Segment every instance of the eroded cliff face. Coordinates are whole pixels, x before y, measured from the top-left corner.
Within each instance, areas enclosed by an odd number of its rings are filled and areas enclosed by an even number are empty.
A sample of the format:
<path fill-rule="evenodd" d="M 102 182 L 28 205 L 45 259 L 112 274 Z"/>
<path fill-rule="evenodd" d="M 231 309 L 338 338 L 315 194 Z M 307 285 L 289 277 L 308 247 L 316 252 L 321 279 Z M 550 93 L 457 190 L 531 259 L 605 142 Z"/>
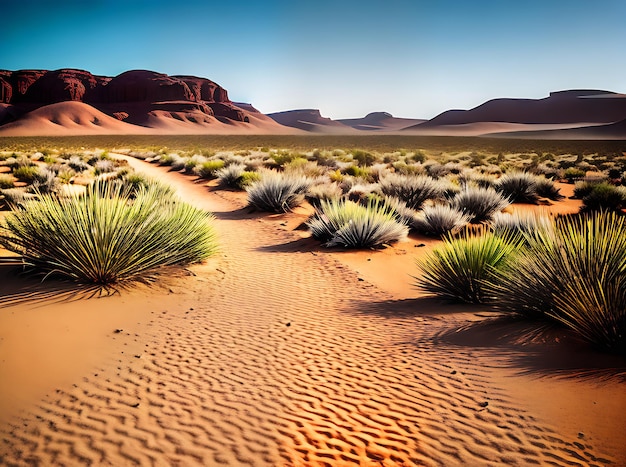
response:
<path fill-rule="evenodd" d="M 199 111 L 209 116 L 214 116 L 222 120 L 246 121 L 245 113 L 230 101 L 226 90 L 211 80 L 192 76 L 173 76 L 146 70 L 134 70 L 125 72 L 115 77 L 97 76 L 87 71 L 72 69 L 62 69 L 57 71 L 37 70 L 22 70 L 16 71 L 0 70 L 0 103 L 13 108 L 13 112 L 5 115 L 18 115 L 48 104 L 69 101 L 85 102 L 118 119 L 123 115 L 135 121 L 142 121 L 143 115 L 155 110 L 165 110 L 175 112 Z M 6 122 L 0 120 L 0 125 Z"/>

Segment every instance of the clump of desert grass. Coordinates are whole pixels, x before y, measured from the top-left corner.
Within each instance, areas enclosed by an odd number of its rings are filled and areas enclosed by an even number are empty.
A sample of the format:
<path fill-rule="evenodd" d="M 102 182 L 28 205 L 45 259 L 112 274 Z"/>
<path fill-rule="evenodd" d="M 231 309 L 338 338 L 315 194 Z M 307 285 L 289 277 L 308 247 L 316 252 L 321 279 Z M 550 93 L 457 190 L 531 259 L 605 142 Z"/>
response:
<path fill-rule="evenodd" d="M 495 184 L 496 190 L 499 192 L 512 203 L 536 203 L 538 199 L 536 187 L 536 178 L 533 174 L 526 172 L 511 172 L 503 175 Z"/>
<path fill-rule="evenodd" d="M 489 287 L 496 278 L 496 272 L 501 269 L 509 262 L 521 243 L 519 237 L 511 236 L 498 236 L 488 232 L 480 234 L 467 232 L 458 238 L 448 234 L 444 239 L 443 245 L 436 248 L 429 254 L 423 258 L 417 260 L 417 264 L 422 274 L 416 278 L 416 284 L 419 289 L 432 294 L 442 299 L 454 302 L 482 303 L 488 300 Z"/>
<path fill-rule="evenodd" d="M 311 231 L 314 238 L 322 242 L 324 246 L 329 247 L 337 246 L 347 248 L 375 248 L 405 239 L 408 233 L 408 227 L 398 220 L 393 210 L 379 200 L 372 200 L 365 205 L 344 199 L 332 199 L 330 200 L 321 200 L 320 205 L 315 214 L 307 221 L 307 225 Z"/>
<path fill-rule="evenodd" d="M 494 233 L 501 236 L 514 234 L 533 235 L 536 231 L 547 232 L 551 232 L 554 227 L 554 219 L 544 211 L 528 210 L 530 211 L 516 211 L 512 213 L 496 213 L 493 218 L 492 223 L 492 228 Z"/>
<path fill-rule="evenodd" d="M 130 279 L 142 277 L 160 267 L 201 261 L 216 251 L 215 235 L 211 223 L 211 215 L 171 196 L 165 196 L 162 189 L 141 186 L 134 195 L 121 184 L 96 182 L 86 190 L 85 195 L 60 198 L 52 194 L 40 194 L 36 200 L 26 200 L 15 206 L 0 228 L 0 244 L 9 250 L 22 255 L 26 263 L 45 274 L 66 277 L 82 283 L 109 285 Z"/>
<path fill-rule="evenodd" d="M 470 221 L 470 216 L 452 206 L 444 204 L 436 204 L 425 206 L 419 214 L 415 216 L 411 225 L 415 231 L 424 235 L 436 237 L 441 237 L 447 234 L 455 234 L 461 231 Z"/>
<path fill-rule="evenodd" d="M 626 218 L 613 212 L 597 212 L 573 217 L 559 218 L 551 231 L 537 231 L 532 235 L 526 235 L 527 244 L 523 252 L 499 271 L 493 290 L 494 301 L 500 310 L 519 314 L 534 319 L 548 319 L 563 324 L 585 340 L 611 352 L 626 354 Z"/>
<path fill-rule="evenodd" d="M 248 196 L 248 204 L 257 209 L 263 211 L 281 213 L 288 212 L 301 204 L 304 200 L 306 192 L 311 183 L 306 177 L 302 176 L 286 175 L 272 171 L 266 171 L 261 175 L 261 179 L 253 183 L 246 188 Z"/>
<path fill-rule="evenodd" d="M 510 204 L 510 201 L 495 190 L 491 188 L 485 188 L 466 186 L 452 200 L 451 205 L 458 210 L 469 216 L 471 223 L 478 223 L 490 221 L 496 213 L 500 212 Z"/>
<path fill-rule="evenodd" d="M 412 209 L 420 209 L 427 200 L 437 200 L 443 198 L 444 190 L 441 183 L 429 176 L 423 175 L 403 175 L 391 173 L 380 180 L 380 189 L 384 195 L 397 198 L 405 202 L 408 207 Z"/>

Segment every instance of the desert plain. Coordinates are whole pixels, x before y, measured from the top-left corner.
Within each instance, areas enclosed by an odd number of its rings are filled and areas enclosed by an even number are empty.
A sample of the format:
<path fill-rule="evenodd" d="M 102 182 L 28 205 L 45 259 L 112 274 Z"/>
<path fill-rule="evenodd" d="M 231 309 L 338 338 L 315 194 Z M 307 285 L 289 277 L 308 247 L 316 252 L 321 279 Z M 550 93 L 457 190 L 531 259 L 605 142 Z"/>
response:
<path fill-rule="evenodd" d="M 626 359 L 598 351 L 561 328 L 503 317 L 488 305 L 447 304 L 415 287 L 416 259 L 427 254 L 442 241 L 416 234 L 382 249 L 348 250 L 322 247 L 302 225 L 315 210 L 307 202 L 284 214 L 270 214 L 249 209 L 245 192 L 221 188 L 218 179 L 209 181 L 131 156 L 131 137 L 113 142 L 83 137 L 72 139 L 4 138 L 4 148 L 19 151 L 31 146 L 95 151 L 106 146 L 110 157 L 125 161 L 133 170 L 171 185 L 183 200 L 213 213 L 220 251 L 204 263 L 164 270 L 149 282 L 131 282 L 112 290 L 78 287 L 73 283 L 22 275 L 20 265 L 3 264 L 0 273 L 0 465 L 140 465 L 367 466 L 626 465 Z M 547 210 L 553 215 L 579 212 L 581 201 L 572 198 L 574 184 L 557 183 L 565 198 L 542 206 L 515 203 L 510 210 Z M 188 144 L 209 146 L 218 151 L 248 150 L 254 145 L 242 138 L 207 138 Z M 282 146 L 303 150 L 349 143 L 322 136 L 312 143 L 299 137 L 277 137 Z M 373 137 L 352 142 L 381 152 L 406 145 L 407 141 Z M 450 146 L 468 147 L 463 139 L 433 139 L 437 154 L 456 154 Z M 171 138 L 156 141 L 154 148 L 169 146 L 163 153 L 179 149 Z M 484 144 L 514 144 L 485 140 Z M 261 140 L 256 146 L 276 144 Z"/>

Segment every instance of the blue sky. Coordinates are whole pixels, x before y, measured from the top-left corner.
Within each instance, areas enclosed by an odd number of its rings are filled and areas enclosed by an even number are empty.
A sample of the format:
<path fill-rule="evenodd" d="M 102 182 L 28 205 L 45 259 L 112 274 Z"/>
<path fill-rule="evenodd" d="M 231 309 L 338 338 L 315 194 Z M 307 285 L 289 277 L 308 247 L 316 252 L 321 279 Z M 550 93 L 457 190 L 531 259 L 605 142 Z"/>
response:
<path fill-rule="evenodd" d="M 148 69 L 169 74 L 190 74 L 210 78 L 226 88 L 232 100 L 250 102 L 265 113 L 298 108 L 319 108 L 324 116 L 335 118 L 359 117 L 373 111 L 386 111 L 401 117 L 430 118 L 449 108 L 466 109 L 496 97 L 542 98 L 551 91 L 576 88 L 590 88 L 626 92 L 626 0 L 528 0 L 517 2 L 504 0 L 324 1 L 198 1 L 194 0 L 110 1 L 101 0 L 39 1 L 20 0 L 2 5 L 3 31 L 0 41 L 0 68 L 12 70 L 78 68 L 111 77 L 129 69 Z"/>

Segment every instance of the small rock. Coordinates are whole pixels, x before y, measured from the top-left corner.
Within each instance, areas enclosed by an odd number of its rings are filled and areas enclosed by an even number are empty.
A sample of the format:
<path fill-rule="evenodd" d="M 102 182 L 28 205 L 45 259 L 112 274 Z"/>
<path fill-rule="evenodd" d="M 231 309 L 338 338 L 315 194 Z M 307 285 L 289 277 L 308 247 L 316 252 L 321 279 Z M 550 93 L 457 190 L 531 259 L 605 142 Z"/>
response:
<path fill-rule="evenodd" d="M 134 403 L 136 404 L 131 404 L 131 407 L 135 408 L 139 407 L 140 403 Z"/>
<path fill-rule="evenodd" d="M 117 334 L 123 332 L 123 329 L 115 329 L 114 332 L 115 333 Z"/>
<path fill-rule="evenodd" d="M 479 403 L 479 406 L 484 408 L 485 407 L 486 407 L 490 404 L 486 401 Z"/>
<path fill-rule="evenodd" d="M 287 322 L 286 325 L 288 327 L 292 326 L 291 325 L 291 322 Z"/>
<path fill-rule="evenodd" d="M 456 370 L 452 370 L 451 373 L 453 375 L 457 374 L 457 371 Z"/>
<path fill-rule="evenodd" d="M 358 280 L 359 281 L 364 281 L 364 279 L 359 277 Z"/>
<path fill-rule="evenodd" d="M 579 432 L 578 434 L 578 438 L 580 439 L 584 439 L 585 438 L 585 434 L 583 432 Z"/>
<path fill-rule="evenodd" d="M 418 244 L 414 245 L 414 247 L 423 247 L 427 246 L 423 243 Z"/>

